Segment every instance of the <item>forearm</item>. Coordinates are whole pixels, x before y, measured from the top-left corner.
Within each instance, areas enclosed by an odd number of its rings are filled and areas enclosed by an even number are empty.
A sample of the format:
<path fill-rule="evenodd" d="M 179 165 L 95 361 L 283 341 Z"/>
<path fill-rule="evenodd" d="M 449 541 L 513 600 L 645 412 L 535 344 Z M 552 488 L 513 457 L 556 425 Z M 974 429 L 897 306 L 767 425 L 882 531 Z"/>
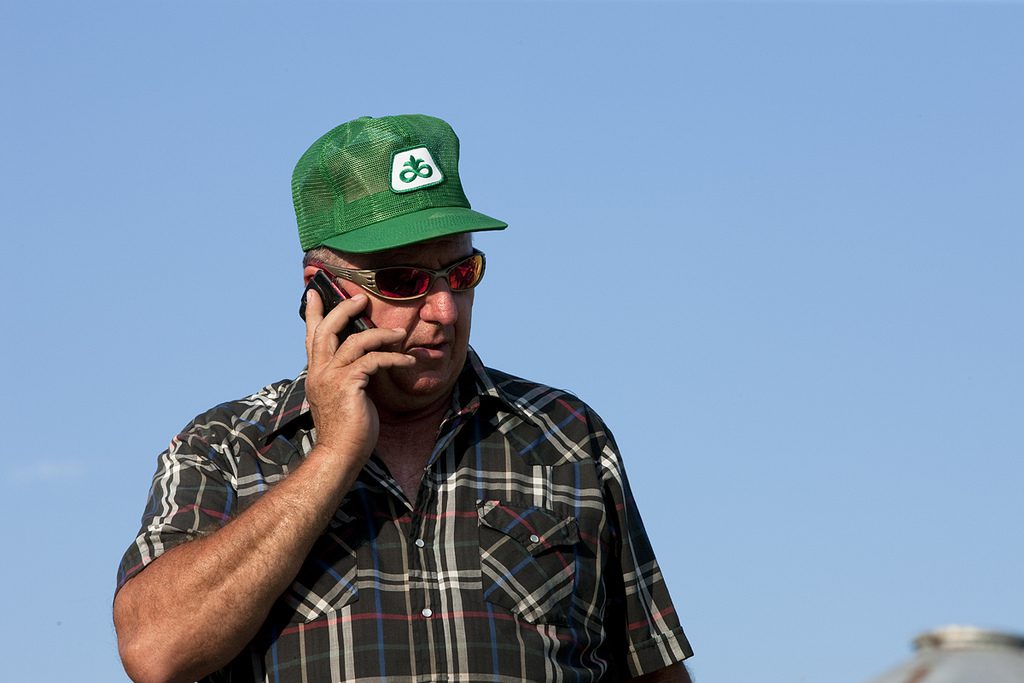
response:
<path fill-rule="evenodd" d="M 293 580 L 306 556 L 363 467 L 361 457 L 346 458 L 315 448 L 301 466 L 235 519 L 210 536 L 187 543 L 166 553 L 122 587 L 114 602 L 114 619 L 122 658 L 127 672 L 135 681 L 193 681 L 227 664 L 254 636 L 277 598 Z"/>

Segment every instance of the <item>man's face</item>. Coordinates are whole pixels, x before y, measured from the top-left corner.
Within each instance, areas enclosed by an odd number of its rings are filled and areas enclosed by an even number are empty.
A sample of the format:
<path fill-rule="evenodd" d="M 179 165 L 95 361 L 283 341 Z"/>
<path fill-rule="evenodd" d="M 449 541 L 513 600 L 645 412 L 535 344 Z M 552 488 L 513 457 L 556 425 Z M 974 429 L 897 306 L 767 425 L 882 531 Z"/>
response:
<path fill-rule="evenodd" d="M 446 402 L 465 361 L 469 341 L 474 291 L 452 292 L 444 279 L 437 279 L 423 298 L 405 301 L 393 301 L 380 298 L 370 293 L 366 313 L 378 328 L 403 328 L 408 334 L 397 350 L 413 356 L 418 360 L 412 368 L 396 368 L 383 371 L 375 375 L 368 390 L 378 409 L 392 413 L 414 412 L 441 406 Z M 391 266 L 415 266 L 439 270 L 471 255 L 472 243 L 468 233 L 428 241 L 387 251 L 365 254 L 338 254 L 326 264 L 358 269 L 373 269 Z M 336 281 L 348 293 L 353 295 L 363 291 L 357 284 L 344 280 Z M 306 267 L 307 279 L 313 273 Z"/>

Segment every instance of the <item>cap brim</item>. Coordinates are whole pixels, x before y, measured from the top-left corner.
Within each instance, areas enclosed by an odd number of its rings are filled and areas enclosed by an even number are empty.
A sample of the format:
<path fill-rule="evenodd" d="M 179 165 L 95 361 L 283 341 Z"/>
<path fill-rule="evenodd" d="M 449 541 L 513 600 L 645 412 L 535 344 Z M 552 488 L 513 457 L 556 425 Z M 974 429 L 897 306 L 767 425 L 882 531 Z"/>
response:
<path fill-rule="evenodd" d="M 335 236 L 323 242 L 323 246 L 351 253 L 369 253 L 399 247 L 449 235 L 471 232 L 503 229 L 507 227 L 506 223 L 467 208 L 457 207 L 442 207 L 422 210 L 400 216 Z"/>

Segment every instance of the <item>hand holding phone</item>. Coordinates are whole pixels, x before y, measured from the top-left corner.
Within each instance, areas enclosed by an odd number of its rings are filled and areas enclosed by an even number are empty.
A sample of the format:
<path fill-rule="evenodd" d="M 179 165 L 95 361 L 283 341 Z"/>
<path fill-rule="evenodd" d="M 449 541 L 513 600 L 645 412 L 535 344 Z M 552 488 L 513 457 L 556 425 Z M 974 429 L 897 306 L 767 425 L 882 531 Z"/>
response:
<path fill-rule="evenodd" d="M 310 289 L 314 289 L 320 297 L 324 307 L 323 314 L 325 316 L 342 301 L 350 297 L 322 270 L 318 269 L 307 285 L 302 296 L 299 309 L 300 318 L 305 319 L 306 297 Z M 371 320 L 365 315 L 354 317 L 339 336 L 342 341 L 349 335 L 375 327 Z"/>
<path fill-rule="evenodd" d="M 376 444 L 379 434 L 379 414 L 368 390 L 371 378 L 380 371 L 395 368 L 412 368 L 417 362 L 416 358 L 399 350 L 407 332 L 399 328 L 377 328 L 364 313 L 352 318 L 333 339 L 338 323 L 324 325 L 323 319 L 306 322 L 307 375 L 305 381 L 305 391 L 316 432 L 316 447 L 331 460 L 340 457 L 338 472 L 346 471 L 355 456 L 359 463 L 365 463 Z M 324 315 L 349 298 L 327 271 L 318 268 L 306 285 L 299 311 L 300 317 L 306 318 L 306 297 L 311 289 L 316 290 L 323 304 Z M 358 338 L 345 342 L 347 336 L 359 333 Z M 356 306 L 346 306 L 351 311 L 360 309 Z"/>

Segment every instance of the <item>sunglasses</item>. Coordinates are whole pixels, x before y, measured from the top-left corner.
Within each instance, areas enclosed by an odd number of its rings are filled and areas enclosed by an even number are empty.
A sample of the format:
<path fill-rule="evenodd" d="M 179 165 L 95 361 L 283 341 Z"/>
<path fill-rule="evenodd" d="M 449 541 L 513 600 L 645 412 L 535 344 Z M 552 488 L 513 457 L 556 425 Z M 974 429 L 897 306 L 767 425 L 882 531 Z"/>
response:
<path fill-rule="evenodd" d="M 325 271 L 330 276 L 350 281 L 383 299 L 392 300 L 411 300 L 426 296 L 436 279 L 445 279 L 452 292 L 468 291 L 478 285 L 483 276 L 485 268 L 485 257 L 483 252 L 475 249 L 470 256 L 440 270 L 436 270 L 410 266 L 398 266 L 361 270 L 329 266 L 316 260 L 310 264 Z"/>

